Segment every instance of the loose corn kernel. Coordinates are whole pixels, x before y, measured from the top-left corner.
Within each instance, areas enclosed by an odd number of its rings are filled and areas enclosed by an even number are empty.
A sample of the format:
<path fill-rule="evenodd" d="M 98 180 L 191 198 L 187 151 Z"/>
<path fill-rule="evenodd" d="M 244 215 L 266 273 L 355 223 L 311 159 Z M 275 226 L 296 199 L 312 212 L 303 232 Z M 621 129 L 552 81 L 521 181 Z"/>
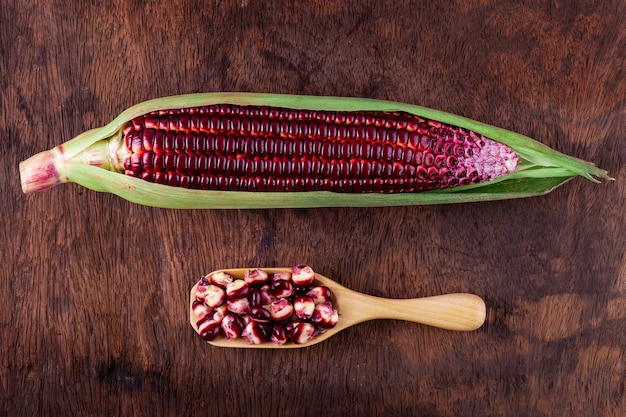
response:
<path fill-rule="evenodd" d="M 194 320 L 201 338 L 206 341 L 211 341 L 221 336 L 231 339 L 236 338 L 243 338 L 253 345 L 270 341 L 280 346 L 289 342 L 297 344 L 308 342 L 315 336 L 336 325 L 339 319 L 339 315 L 332 302 L 332 293 L 328 287 L 318 285 L 308 281 L 308 275 L 316 276 L 311 267 L 301 264 L 292 268 L 292 273 L 269 273 L 259 268 L 246 270 L 243 274 L 248 280 L 233 277 L 224 271 L 219 271 L 203 277 L 197 283 L 192 304 L 193 313 L 198 320 Z M 263 288 L 270 288 L 268 281 L 273 284 L 286 283 L 291 289 L 291 281 L 285 280 L 298 275 L 307 278 L 307 284 L 299 285 L 297 292 L 281 288 L 272 299 L 263 299 L 262 292 Z M 226 288 L 227 299 L 221 299 L 221 304 L 215 305 L 212 291 L 225 291 L 220 287 L 209 283 L 217 279 L 229 282 Z M 245 294 L 240 293 L 242 288 L 246 289 Z"/>

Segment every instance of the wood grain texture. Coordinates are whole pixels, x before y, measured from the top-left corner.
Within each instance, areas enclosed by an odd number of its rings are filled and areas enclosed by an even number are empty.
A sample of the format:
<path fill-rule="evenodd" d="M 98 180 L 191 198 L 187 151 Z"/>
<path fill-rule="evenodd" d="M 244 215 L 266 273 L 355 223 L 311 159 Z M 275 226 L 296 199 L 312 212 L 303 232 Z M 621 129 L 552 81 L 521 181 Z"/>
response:
<path fill-rule="evenodd" d="M 0 5 L 0 125 L 3 236 L 0 253 L 0 415 L 129 416 L 292 416 L 476 416 L 622 416 L 626 407 L 626 227 L 625 223 L 626 5 L 623 1 L 335 1 L 130 1 L 96 2 L 3 0 Z M 124 109 L 142 100 L 173 94 L 227 90 L 303 94 L 359 96 L 409 102 L 453 112 L 531 136 L 564 153 L 589 160 L 608 170 L 617 181 L 596 185 L 578 178 L 543 198 L 436 207 L 293 210 L 172 211 L 136 206 L 115 197 L 67 184 L 35 195 L 21 194 L 17 162 L 92 128 L 105 124 Z M 389 319 L 364 323 L 310 348 L 280 351 L 212 349 L 199 339 L 187 320 L 187 293 L 201 275 L 216 269 L 253 265 L 282 266 L 303 262 L 354 290 L 382 297 L 404 298 L 470 291 L 486 299 L 487 324 L 476 332 L 452 332 Z"/>

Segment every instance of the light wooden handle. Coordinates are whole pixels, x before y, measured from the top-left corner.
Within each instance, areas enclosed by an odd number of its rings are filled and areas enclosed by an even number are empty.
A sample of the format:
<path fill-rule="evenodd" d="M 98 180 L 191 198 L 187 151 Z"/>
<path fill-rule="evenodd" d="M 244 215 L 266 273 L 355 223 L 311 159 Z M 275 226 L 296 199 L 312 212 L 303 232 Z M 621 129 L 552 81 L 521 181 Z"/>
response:
<path fill-rule="evenodd" d="M 483 300 L 474 294 L 462 293 L 455 293 L 414 299 L 379 299 L 376 308 L 379 318 L 385 318 L 403 320 L 419 323 L 445 329 L 459 331 L 469 331 L 477 329 L 483 325 L 486 315 L 486 306 Z"/>

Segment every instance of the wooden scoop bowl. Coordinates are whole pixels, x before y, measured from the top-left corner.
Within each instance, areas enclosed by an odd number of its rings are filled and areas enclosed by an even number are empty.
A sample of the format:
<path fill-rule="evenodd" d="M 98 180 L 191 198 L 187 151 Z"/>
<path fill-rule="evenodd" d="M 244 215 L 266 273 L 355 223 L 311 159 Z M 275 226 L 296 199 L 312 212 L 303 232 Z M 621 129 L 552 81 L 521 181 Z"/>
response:
<path fill-rule="evenodd" d="M 314 337 L 311 341 L 301 344 L 288 343 L 279 346 L 270 341 L 256 345 L 251 344 L 243 338 L 231 339 L 221 336 L 209 342 L 212 345 L 221 347 L 256 348 L 300 348 L 310 346 L 321 342 L 349 327 L 365 321 L 377 319 L 392 319 L 410 321 L 449 330 L 462 331 L 469 331 L 478 329 L 485 322 L 486 308 L 484 301 L 476 295 L 465 293 L 456 293 L 410 299 L 390 299 L 368 295 L 351 290 L 324 276 L 316 273 L 316 285 L 327 286 L 333 293 L 333 304 L 339 313 L 339 320 L 337 325 Z M 195 298 L 197 284 L 192 288 L 189 307 L 191 326 L 198 332 L 196 324 L 200 318 L 195 314 L 191 306 Z M 245 272 L 251 268 L 219 270 L 229 274 L 235 278 L 242 278 Z M 269 274 L 280 272 L 290 272 L 291 268 L 261 268 Z"/>

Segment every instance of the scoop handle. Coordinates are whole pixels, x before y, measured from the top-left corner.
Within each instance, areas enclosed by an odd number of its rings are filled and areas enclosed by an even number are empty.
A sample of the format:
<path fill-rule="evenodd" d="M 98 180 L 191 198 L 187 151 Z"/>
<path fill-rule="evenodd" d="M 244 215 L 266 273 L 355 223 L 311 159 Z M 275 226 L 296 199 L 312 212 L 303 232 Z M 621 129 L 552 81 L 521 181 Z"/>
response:
<path fill-rule="evenodd" d="M 414 322 L 449 330 L 460 331 L 468 331 L 475 330 L 483 325 L 486 315 L 486 306 L 483 299 L 473 294 L 465 293 L 453 293 L 427 297 L 411 299 L 389 299 L 363 295 L 370 300 L 361 300 L 369 303 L 369 319 L 394 319 Z"/>

